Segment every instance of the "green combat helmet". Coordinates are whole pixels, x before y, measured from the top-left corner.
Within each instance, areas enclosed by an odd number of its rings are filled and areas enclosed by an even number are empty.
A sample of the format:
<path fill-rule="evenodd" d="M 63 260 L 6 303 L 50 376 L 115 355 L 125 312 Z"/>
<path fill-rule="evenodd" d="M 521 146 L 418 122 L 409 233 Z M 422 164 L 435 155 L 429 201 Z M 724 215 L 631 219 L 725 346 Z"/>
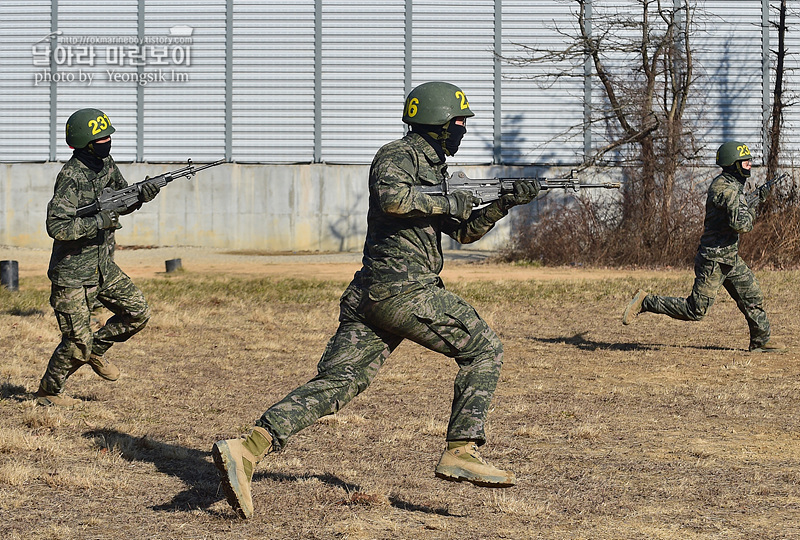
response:
<path fill-rule="evenodd" d="M 716 164 L 722 167 L 729 167 L 738 161 L 747 160 L 751 160 L 751 154 L 748 146 L 742 142 L 734 141 L 729 141 L 722 144 L 719 148 L 716 154 Z"/>
<path fill-rule="evenodd" d="M 406 98 L 402 121 L 407 124 L 415 124 L 437 126 L 442 126 L 457 117 L 471 117 L 475 115 L 470 109 L 466 95 L 460 88 L 452 84 L 444 82 L 426 82 L 413 89 Z"/>
<path fill-rule="evenodd" d="M 92 141 L 110 136 L 115 130 L 106 114 L 97 109 L 91 108 L 85 108 L 74 112 L 69 118 L 66 124 L 66 142 L 72 148 L 80 149 L 85 147 Z"/>
<path fill-rule="evenodd" d="M 726 170 L 737 173 L 742 178 L 746 178 L 750 176 L 750 171 L 742 168 L 740 163 L 743 161 L 751 160 L 752 158 L 749 148 L 746 144 L 738 141 L 727 141 L 720 146 L 716 154 L 716 164 Z"/>

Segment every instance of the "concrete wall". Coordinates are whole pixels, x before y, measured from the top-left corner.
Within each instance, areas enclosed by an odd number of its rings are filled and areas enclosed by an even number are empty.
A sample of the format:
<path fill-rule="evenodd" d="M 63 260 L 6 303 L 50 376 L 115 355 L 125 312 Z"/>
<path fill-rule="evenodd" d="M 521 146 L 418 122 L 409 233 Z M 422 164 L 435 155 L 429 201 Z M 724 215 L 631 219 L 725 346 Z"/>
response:
<path fill-rule="evenodd" d="M 117 233 L 117 243 L 124 246 L 188 246 L 270 251 L 361 251 L 365 237 L 368 200 L 367 184 L 368 166 L 312 164 L 290 165 L 260 165 L 224 164 L 203 171 L 191 179 L 179 178 L 164 188 L 155 200 L 134 213 L 121 218 L 122 228 Z M 55 178 L 63 163 L 0 163 L 0 244 L 17 247 L 49 248 L 52 242 L 45 230 L 46 206 L 51 197 Z M 118 164 L 124 176 L 131 184 L 150 176 L 181 168 L 183 164 Z M 494 250 L 506 245 L 511 235 L 511 220 L 503 219 L 485 238 L 467 247 L 471 249 Z M 495 167 L 452 167 L 464 171 L 470 177 L 490 177 L 498 174 Z M 446 239 L 445 249 L 457 249 L 459 245 Z"/>

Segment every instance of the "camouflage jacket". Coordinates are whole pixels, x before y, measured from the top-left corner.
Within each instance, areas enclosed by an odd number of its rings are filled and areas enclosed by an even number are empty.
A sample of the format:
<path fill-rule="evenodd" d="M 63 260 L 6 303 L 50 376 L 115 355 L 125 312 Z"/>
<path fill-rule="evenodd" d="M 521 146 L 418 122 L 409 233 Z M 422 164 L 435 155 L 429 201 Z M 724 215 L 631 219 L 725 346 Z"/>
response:
<path fill-rule="evenodd" d="M 105 158 L 103 169 L 98 173 L 94 172 L 73 156 L 58 174 L 54 188 L 54 195 L 47 207 L 46 230 L 54 240 L 48 276 L 54 284 L 66 287 L 76 287 L 99 284 L 101 276 L 109 275 L 114 264 L 111 254 L 112 231 L 99 229 L 97 216 L 76 217 L 76 208 L 92 203 L 106 186 L 118 190 L 128 185 L 111 156 Z"/>
<path fill-rule="evenodd" d="M 708 191 L 704 224 L 704 231 L 700 241 L 699 254 L 709 260 L 725 264 L 734 264 L 738 252 L 739 234 L 748 232 L 752 229 L 756 215 L 755 208 L 748 205 L 744 192 L 744 182 L 738 179 L 729 173 L 723 172 L 712 181 Z"/>
<path fill-rule="evenodd" d="M 443 232 L 461 243 L 471 243 L 483 237 L 505 213 L 494 204 L 472 212 L 470 217 L 462 222 L 434 211 L 436 204 L 433 197 L 417 190 L 415 186 L 440 184 L 445 178 L 447 166 L 432 147 L 418 133 L 409 133 L 403 138 L 384 145 L 377 153 L 371 165 L 369 177 L 369 207 L 367 219 L 367 234 L 362 261 L 363 267 L 359 274 L 372 299 L 380 300 L 417 286 L 440 281 L 438 275 L 443 266 L 441 236 Z"/>

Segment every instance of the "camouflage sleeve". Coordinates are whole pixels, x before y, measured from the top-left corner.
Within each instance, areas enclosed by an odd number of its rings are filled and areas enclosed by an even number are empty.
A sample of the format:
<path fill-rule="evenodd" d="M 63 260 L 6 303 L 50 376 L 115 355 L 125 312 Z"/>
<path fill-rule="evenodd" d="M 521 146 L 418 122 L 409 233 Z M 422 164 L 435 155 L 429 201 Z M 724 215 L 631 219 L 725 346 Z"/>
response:
<path fill-rule="evenodd" d="M 75 216 L 78 205 L 87 201 L 81 201 L 81 180 L 79 171 L 64 168 L 59 174 L 56 180 L 53 197 L 49 203 L 47 208 L 46 227 L 48 235 L 55 240 L 64 241 L 70 241 L 85 238 L 91 238 L 97 235 L 99 229 L 96 215 L 81 217 Z"/>
<path fill-rule="evenodd" d="M 495 223 L 507 215 L 508 212 L 501 209 L 498 204 L 492 203 L 482 208 L 474 211 L 466 221 L 460 222 L 456 220 L 446 220 L 442 230 L 459 243 L 466 244 L 474 242 L 480 239 L 493 228 Z"/>
<path fill-rule="evenodd" d="M 753 227 L 755 218 L 755 211 L 748 204 L 742 188 L 743 187 L 730 184 L 721 184 L 719 188 L 713 193 L 712 200 L 713 204 L 719 208 L 726 210 L 728 217 L 728 224 L 732 230 L 738 233 L 745 233 L 751 231 Z"/>
<path fill-rule="evenodd" d="M 113 189 L 117 190 L 122 189 L 128 186 L 127 182 L 113 159 L 114 158 L 108 157 L 109 163 L 109 172 L 111 179 L 111 184 L 113 185 Z"/>
<path fill-rule="evenodd" d="M 109 186 L 116 190 L 122 189 L 128 186 L 128 184 L 112 157 L 108 157 L 109 163 L 109 171 L 110 181 Z M 141 201 L 129 207 L 127 210 L 120 212 L 120 215 L 128 215 L 142 207 L 143 204 Z"/>
<path fill-rule="evenodd" d="M 445 197 L 425 194 L 414 188 L 417 184 L 418 158 L 411 149 L 394 148 L 387 151 L 377 157 L 371 168 L 369 185 L 370 193 L 377 201 L 381 210 L 388 215 L 411 218 L 445 214 L 448 208 Z"/>

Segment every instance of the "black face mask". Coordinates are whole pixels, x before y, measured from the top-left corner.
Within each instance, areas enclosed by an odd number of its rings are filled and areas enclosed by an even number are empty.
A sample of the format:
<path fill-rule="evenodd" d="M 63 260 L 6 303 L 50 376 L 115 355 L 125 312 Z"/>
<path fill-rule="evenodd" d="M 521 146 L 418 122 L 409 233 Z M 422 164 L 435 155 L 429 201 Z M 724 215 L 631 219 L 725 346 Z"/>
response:
<path fill-rule="evenodd" d="M 751 171 L 743 168 L 740 160 L 733 165 L 727 167 L 723 167 L 723 171 L 727 172 L 743 182 L 751 176 Z"/>
<path fill-rule="evenodd" d="M 437 152 L 441 159 L 445 159 L 443 155 L 452 156 L 457 152 L 463 137 L 467 131 L 466 126 L 455 124 L 452 120 L 443 126 L 417 125 L 412 125 L 412 131 L 419 133 L 430 142 Z"/>
<path fill-rule="evenodd" d="M 453 157 L 457 151 L 463 137 L 467 131 L 466 126 L 456 124 L 451 121 L 442 131 L 441 137 L 442 145 L 446 154 Z"/>
<path fill-rule="evenodd" d="M 749 169 L 743 169 L 741 160 L 736 162 L 736 167 L 743 178 L 749 178 L 751 175 L 751 170 Z"/>
<path fill-rule="evenodd" d="M 98 158 L 103 159 L 110 155 L 111 143 L 110 138 L 108 141 L 103 143 L 99 143 L 95 141 L 89 144 L 89 148 L 92 153 Z"/>
<path fill-rule="evenodd" d="M 74 156 L 91 170 L 96 173 L 98 173 L 103 169 L 104 161 L 96 156 L 93 152 L 89 150 L 89 146 L 72 151 Z"/>

